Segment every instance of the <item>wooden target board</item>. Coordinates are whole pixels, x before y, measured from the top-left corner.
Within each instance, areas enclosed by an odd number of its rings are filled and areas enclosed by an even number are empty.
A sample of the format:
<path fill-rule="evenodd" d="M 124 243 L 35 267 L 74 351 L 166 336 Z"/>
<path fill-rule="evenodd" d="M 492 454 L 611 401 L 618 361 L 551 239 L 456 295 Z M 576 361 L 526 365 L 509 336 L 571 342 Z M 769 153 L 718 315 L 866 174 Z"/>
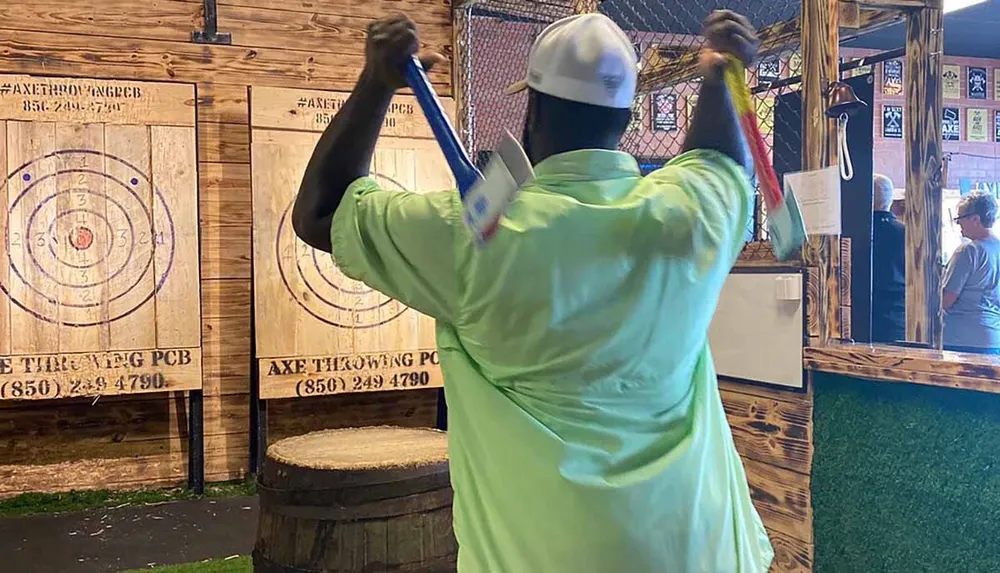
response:
<path fill-rule="evenodd" d="M 202 385 L 194 85 L 180 84 L 0 75 L 0 164 L 6 169 L 0 192 L 0 227 L 4 228 L 0 262 L 0 400 L 49 399 L 201 389 Z"/>
<path fill-rule="evenodd" d="M 347 93 L 259 87 L 251 89 L 252 167 L 254 243 L 255 335 L 260 377 L 259 398 L 264 399 L 440 387 L 443 381 L 438 363 L 433 320 L 340 273 L 329 254 L 314 250 L 296 237 L 291 224 L 292 206 L 306 167 L 321 133 L 348 97 Z M 453 177 L 414 96 L 396 96 L 391 104 L 371 166 L 371 176 L 386 188 L 419 192 L 454 189 Z M 453 99 L 444 101 L 449 114 L 455 113 Z"/>

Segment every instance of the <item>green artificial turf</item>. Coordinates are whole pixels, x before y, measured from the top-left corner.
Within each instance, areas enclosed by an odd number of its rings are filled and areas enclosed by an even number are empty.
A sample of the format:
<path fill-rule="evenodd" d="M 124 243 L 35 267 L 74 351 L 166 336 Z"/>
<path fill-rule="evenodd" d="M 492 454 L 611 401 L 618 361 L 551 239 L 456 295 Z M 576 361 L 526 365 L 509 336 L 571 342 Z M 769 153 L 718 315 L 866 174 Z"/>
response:
<path fill-rule="evenodd" d="M 143 569 L 136 569 L 123 572 L 124 573 L 235 573 L 252 573 L 252 564 L 251 557 L 247 556 L 241 556 L 241 557 L 229 559 L 216 559 L 200 562 L 176 565 L 160 566 Z"/>
<path fill-rule="evenodd" d="M 865 381 L 833 375 L 815 374 L 815 386 L 813 475 L 811 479 L 814 516 L 815 573 L 913 573 L 917 572 L 988 573 L 1000 570 L 1000 395 L 898 383 Z"/>
<path fill-rule="evenodd" d="M 138 505 L 199 498 L 196 494 L 186 489 L 175 489 L 120 491 L 103 490 L 80 491 L 52 494 L 24 494 L 0 501 L 0 517 L 5 517 L 52 513 L 62 513 L 97 508 L 114 507 L 126 505 Z M 249 481 L 206 484 L 204 497 L 215 498 L 246 496 L 254 495 L 255 489 L 253 482 Z"/>

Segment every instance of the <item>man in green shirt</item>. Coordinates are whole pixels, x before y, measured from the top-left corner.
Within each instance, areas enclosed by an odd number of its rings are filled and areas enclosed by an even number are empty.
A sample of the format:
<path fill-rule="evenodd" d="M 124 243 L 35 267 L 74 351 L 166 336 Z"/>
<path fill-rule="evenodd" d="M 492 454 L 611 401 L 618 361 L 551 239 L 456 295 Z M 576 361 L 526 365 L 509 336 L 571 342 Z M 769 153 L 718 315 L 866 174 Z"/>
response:
<path fill-rule="evenodd" d="M 462 222 L 460 197 L 452 190 L 419 194 L 383 190 L 367 174 L 378 133 L 393 93 L 404 85 L 400 67 L 419 47 L 415 25 L 403 16 L 378 21 L 369 28 L 367 64 L 354 91 L 321 138 L 305 174 L 292 217 L 297 234 L 313 247 L 331 252 L 341 271 L 435 319 L 447 398 L 451 473 L 455 496 L 454 517 L 461 573 L 764 573 L 774 554 L 753 504 L 720 399 L 706 335 L 720 290 L 739 252 L 752 205 L 747 148 L 721 75 L 727 53 L 749 63 L 756 55 L 758 40 L 746 19 L 730 12 L 714 12 L 706 22 L 699 103 L 680 157 L 643 178 L 633 157 L 615 150 L 628 124 L 638 70 L 631 41 L 610 19 L 596 13 L 555 22 L 535 40 L 526 81 L 512 88 L 530 90 L 523 142 L 537 178 L 522 189 L 491 242 L 479 249 Z M 441 61 L 439 56 L 426 56 L 425 68 Z"/>

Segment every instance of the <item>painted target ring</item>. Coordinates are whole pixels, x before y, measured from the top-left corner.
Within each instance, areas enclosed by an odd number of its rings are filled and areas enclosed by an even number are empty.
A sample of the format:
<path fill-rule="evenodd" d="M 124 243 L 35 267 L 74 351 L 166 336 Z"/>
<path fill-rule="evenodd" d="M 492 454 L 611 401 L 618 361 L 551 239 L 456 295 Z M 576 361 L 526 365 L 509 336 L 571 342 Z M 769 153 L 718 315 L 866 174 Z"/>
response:
<path fill-rule="evenodd" d="M 293 204 L 289 204 L 280 218 L 275 244 L 275 253 L 282 282 L 294 301 L 309 314 L 324 323 L 341 328 L 372 328 L 389 323 L 406 312 L 407 307 L 358 281 L 347 277 L 338 269 L 332 257 L 316 250 L 302 242 L 295 234 L 291 224 L 291 215 Z M 406 190 L 404 186 L 391 178 L 374 172 L 372 177 L 387 189 Z"/>
<path fill-rule="evenodd" d="M 9 202 L 3 243 L 9 257 L 9 271 L 6 277 L 0 277 L 0 287 L 17 306 L 40 320 L 66 326 L 85 327 L 112 322 L 131 314 L 151 300 L 164 284 L 172 266 L 175 248 L 175 231 L 169 207 L 162 194 L 143 171 L 123 159 L 94 150 L 70 149 L 57 151 L 26 163 L 9 174 L 5 180 Z"/>
<path fill-rule="evenodd" d="M 67 218 L 71 219 L 72 232 L 64 237 L 75 251 L 84 251 L 90 249 L 94 242 L 95 234 L 88 223 L 87 218 L 92 218 L 103 224 L 103 230 L 106 235 L 114 234 L 106 215 L 91 209 L 81 209 L 79 211 L 90 217 L 81 217 L 79 213 L 68 212 L 59 215 L 51 221 L 47 232 L 49 237 L 56 237 L 61 226 L 61 220 Z M 57 251 L 55 241 L 50 241 L 48 246 L 51 256 L 61 263 L 73 268 L 84 269 L 97 267 L 112 254 L 113 246 L 109 241 L 105 246 L 104 252 L 90 262 L 91 258 L 87 256 L 83 264 L 63 258 L 63 254 Z"/>

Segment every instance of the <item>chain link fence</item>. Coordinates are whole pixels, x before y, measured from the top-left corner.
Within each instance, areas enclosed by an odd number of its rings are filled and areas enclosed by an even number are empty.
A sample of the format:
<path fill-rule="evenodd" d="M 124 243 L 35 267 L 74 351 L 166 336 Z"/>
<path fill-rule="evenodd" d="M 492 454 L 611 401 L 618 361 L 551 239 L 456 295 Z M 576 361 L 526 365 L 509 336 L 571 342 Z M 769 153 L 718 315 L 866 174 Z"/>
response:
<path fill-rule="evenodd" d="M 761 31 L 762 47 L 760 61 L 749 69 L 747 81 L 752 90 L 760 127 L 778 174 L 799 170 L 801 163 L 801 124 L 799 84 L 786 78 L 801 75 L 798 16 L 801 0 L 735 0 L 722 4 L 706 0 L 604 0 L 599 9 L 619 24 L 633 41 L 640 65 L 639 91 L 633 106 L 633 120 L 621 143 L 621 149 L 636 157 L 644 174 L 657 169 L 680 153 L 697 98 L 700 82 L 697 71 L 697 53 L 703 42 L 700 32 L 704 18 L 714 9 L 726 7 L 743 14 Z M 477 162 L 484 165 L 505 129 L 518 137 L 522 131 L 527 102 L 526 94 L 506 95 L 506 86 L 523 78 L 531 45 L 540 31 L 554 21 L 574 13 L 573 1 L 484 0 L 461 3 L 456 11 L 458 65 L 456 69 L 457 91 L 465 103 L 459 123 L 465 143 Z M 766 214 L 759 196 L 755 213 L 747 228 L 746 242 L 767 241 Z"/>

